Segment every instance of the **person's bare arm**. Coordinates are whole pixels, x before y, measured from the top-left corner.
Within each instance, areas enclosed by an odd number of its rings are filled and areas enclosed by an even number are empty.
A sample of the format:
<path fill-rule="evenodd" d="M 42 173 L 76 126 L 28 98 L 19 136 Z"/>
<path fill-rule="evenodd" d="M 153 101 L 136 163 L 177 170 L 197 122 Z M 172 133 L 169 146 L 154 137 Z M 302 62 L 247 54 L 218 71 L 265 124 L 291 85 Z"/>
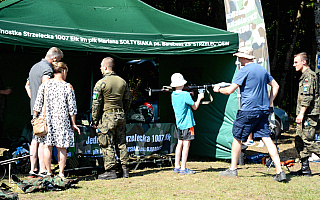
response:
<path fill-rule="evenodd" d="M 25 85 L 25 88 L 27 93 L 29 97 L 30 99 L 31 97 L 31 95 L 30 84 L 28 80 Z"/>
<path fill-rule="evenodd" d="M 197 109 L 199 106 L 201 101 L 204 97 L 204 93 L 199 93 L 198 96 L 197 101 L 193 104 L 195 105 L 192 105 L 193 110 L 197 110 Z"/>
<path fill-rule="evenodd" d="M 81 130 L 77 127 L 76 122 L 76 115 L 71 115 L 71 122 L 73 131 L 77 131 L 79 135 L 81 134 L 80 131 Z"/>
<path fill-rule="evenodd" d="M 235 91 L 235 90 L 240 86 L 234 83 L 233 82 L 230 86 L 221 88 L 219 85 L 215 85 L 213 89 L 214 92 L 219 92 L 226 95 L 229 95 Z"/>
<path fill-rule="evenodd" d="M 268 83 L 269 86 L 270 84 L 271 88 L 269 99 L 270 108 L 271 107 L 273 107 L 273 102 L 278 93 L 279 89 L 279 86 L 277 82 L 274 79 Z"/>
<path fill-rule="evenodd" d="M 298 124 L 302 123 L 304 117 L 305 111 L 306 111 L 308 107 L 304 106 L 302 106 L 299 113 L 296 118 L 296 123 Z"/>
<path fill-rule="evenodd" d="M 44 83 L 50 79 L 51 78 L 47 75 L 43 75 L 45 76 L 42 76 L 42 83 Z"/>
<path fill-rule="evenodd" d="M 7 95 L 8 95 L 13 91 L 9 88 L 2 90 L 0 90 L 0 94 Z"/>

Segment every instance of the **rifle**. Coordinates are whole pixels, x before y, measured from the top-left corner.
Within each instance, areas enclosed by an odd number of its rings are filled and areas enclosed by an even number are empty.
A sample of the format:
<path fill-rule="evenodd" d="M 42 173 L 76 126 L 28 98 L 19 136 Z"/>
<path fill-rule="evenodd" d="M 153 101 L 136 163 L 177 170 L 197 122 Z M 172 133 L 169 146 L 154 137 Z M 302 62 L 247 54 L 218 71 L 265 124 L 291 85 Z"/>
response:
<path fill-rule="evenodd" d="M 221 87 L 227 87 L 231 85 L 230 83 L 222 82 L 221 83 L 213 84 L 207 84 L 198 86 L 196 85 L 185 86 L 183 89 L 183 91 L 189 91 L 198 90 L 199 93 L 202 93 L 207 92 L 210 98 L 210 102 L 208 101 L 202 101 L 201 104 L 208 104 L 212 102 L 213 101 L 213 97 L 211 95 L 208 90 L 208 88 L 212 88 L 217 85 Z M 174 90 L 174 88 L 170 86 L 163 86 L 162 89 L 152 89 L 150 88 L 145 90 L 148 92 L 148 93 L 150 97 L 152 93 L 157 92 L 173 92 Z"/>

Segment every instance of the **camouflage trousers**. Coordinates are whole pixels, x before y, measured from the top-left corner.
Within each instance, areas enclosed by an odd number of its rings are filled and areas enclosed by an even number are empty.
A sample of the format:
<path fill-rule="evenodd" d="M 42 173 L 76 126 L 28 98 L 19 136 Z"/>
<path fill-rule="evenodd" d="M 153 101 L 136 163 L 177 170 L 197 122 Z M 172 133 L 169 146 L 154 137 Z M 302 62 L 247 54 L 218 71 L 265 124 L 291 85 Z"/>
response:
<path fill-rule="evenodd" d="M 115 113 L 104 113 L 102 117 L 101 123 L 101 127 L 99 123 L 99 128 L 101 131 L 101 133 L 98 133 L 98 140 L 103 154 L 105 171 L 112 168 L 117 164 L 115 153 L 116 153 L 120 160 L 121 164 L 127 165 L 129 159 L 128 152 L 126 145 L 126 122 L 125 117 L 123 112 L 117 112 Z"/>
<path fill-rule="evenodd" d="M 319 115 L 315 115 L 313 116 L 306 116 L 301 124 L 297 124 L 296 136 L 295 139 L 295 147 L 301 158 L 304 158 L 309 157 L 311 153 L 314 153 L 320 156 L 320 142 L 315 141 L 315 136 L 317 123 L 319 119 Z"/>

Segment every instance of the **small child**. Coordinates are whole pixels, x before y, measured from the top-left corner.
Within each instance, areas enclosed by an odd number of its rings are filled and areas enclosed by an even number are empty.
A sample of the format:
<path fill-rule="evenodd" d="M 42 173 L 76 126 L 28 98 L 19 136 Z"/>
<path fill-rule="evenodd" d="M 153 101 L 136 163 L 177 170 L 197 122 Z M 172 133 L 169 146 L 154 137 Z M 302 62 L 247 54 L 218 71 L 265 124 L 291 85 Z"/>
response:
<path fill-rule="evenodd" d="M 182 175 L 187 174 L 194 174 L 194 171 L 186 168 L 186 163 L 188 155 L 190 143 L 194 138 L 194 129 L 195 123 L 193 115 L 191 108 L 195 110 L 199 107 L 201 99 L 205 98 L 204 97 L 204 93 L 198 94 L 197 102 L 194 102 L 189 92 L 183 91 L 182 90 L 187 82 L 184 78 L 181 73 L 174 73 L 171 77 L 171 82 L 170 86 L 175 87 L 175 91 L 171 95 L 171 100 L 175 115 L 176 123 L 178 131 L 178 143 L 176 147 L 175 154 L 175 165 L 174 172 Z M 180 158 L 181 160 L 181 166 L 180 163 Z"/>

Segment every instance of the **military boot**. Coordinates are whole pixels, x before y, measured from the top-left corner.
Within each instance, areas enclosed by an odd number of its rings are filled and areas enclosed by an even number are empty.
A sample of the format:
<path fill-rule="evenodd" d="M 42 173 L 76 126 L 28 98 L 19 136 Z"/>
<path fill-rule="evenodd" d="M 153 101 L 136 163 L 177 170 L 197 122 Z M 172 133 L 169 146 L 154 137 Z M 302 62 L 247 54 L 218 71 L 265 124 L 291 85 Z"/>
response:
<path fill-rule="evenodd" d="M 304 158 L 302 158 L 301 161 L 301 169 L 299 171 L 295 172 L 291 172 L 290 174 L 295 175 L 305 176 L 310 177 L 311 175 L 311 170 L 309 166 L 309 164 L 308 157 Z"/>
<path fill-rule="evenodd" d="M 128 170 L 127 165 L 122 165 L 123 177 L 125 178 L 129 178 L 129 168 Z"/>
<path fill-rule="evenodd" d="M 108 170 L 104 173 L 99 175 L 98 178 L 99 179 L 103 180 L 107 180 L 116 179 L 117 178 L 116 171 L 112 169 L 113 170 Z"/>

